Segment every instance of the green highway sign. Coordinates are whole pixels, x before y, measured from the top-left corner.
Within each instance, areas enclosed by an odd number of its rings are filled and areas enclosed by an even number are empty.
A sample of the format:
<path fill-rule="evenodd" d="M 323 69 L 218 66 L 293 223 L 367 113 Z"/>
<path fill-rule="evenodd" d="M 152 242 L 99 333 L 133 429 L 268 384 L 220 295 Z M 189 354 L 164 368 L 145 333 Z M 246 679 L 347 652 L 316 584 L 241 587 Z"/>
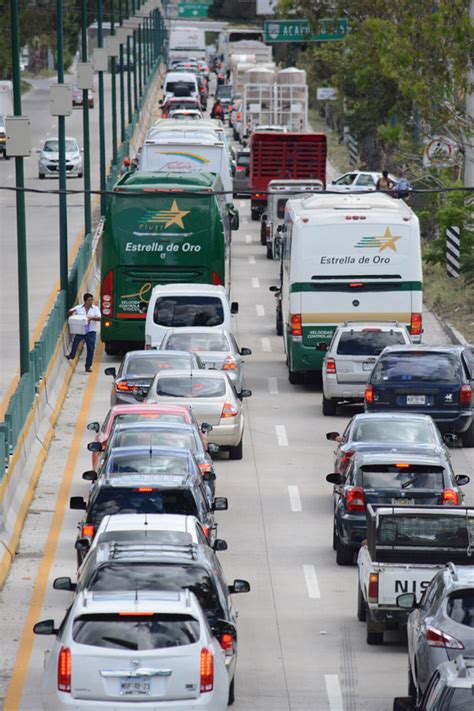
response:
<path fill-rule="evenodd" d="M 198 17 L 207 17 L 210 3 L 206 2 L 189 2 L 187 3 L 178 3 L 178 17 L 185 17 L 189 18 Z"/>
<path fill-rule="evenodd" d="M 265 41 L 270 43 L 283 42 L 317 42 L 343 40 L 348 31 L 348 18 L 337 18 L 335 19 L 321 19 L 318 25 L 318 29 L 316 33 L 312 33 L 309 21 L 305 20 L 277 20 L 264 22 L 264 31 Z"/>

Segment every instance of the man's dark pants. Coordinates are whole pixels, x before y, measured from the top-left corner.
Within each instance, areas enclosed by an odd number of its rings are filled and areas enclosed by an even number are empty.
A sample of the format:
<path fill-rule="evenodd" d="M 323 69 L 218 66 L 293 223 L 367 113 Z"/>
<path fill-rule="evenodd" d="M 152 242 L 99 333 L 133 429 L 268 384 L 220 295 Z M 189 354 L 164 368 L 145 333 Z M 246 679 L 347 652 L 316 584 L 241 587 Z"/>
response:
<path fill-rule="evenodd" d="M 82 340 L 85 340 L 86 348 L 87 352 L 86 355 L 86 359 L 85 368 L 90 370 L 92 364 L 96 341 L 96 331 L 92 331 L 84 335 L 76 334 L 74 337 L 70 354 L 68 358 L 73 359 L 75 356 L 79 345 Z"/>

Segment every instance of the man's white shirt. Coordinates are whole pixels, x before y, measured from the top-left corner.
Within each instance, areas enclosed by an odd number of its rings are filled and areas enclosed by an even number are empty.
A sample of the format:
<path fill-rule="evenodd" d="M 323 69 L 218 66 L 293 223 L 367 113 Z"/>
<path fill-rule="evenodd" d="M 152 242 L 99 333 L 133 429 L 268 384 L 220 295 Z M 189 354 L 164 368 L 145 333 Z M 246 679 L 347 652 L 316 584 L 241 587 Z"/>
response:
<path fill-rule="evenodd" d="M 88 310 L 81 304 L 73 308 L 74 314 L 80 316 L 101 317 L 100 311 L 98 307 L 94 305 Z M 90 321 L 89 323 L 88 332 L 99 332 L 100 328 L 100 321 Z"/>

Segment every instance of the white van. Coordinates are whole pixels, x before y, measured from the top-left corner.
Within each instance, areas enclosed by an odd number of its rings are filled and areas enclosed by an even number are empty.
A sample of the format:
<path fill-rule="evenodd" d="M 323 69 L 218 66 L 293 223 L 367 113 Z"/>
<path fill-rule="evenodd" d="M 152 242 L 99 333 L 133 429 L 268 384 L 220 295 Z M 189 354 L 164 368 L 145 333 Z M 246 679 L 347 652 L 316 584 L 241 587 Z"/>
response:
<path fill-rule="evenodd" d="M 163 285 L 157 285 L 152 291 L 146 314 L 145 333 L 145 349 L 159 348 L 166 332 L 170 328 L 174 329 L 205 326 L 232 331 L 232 315 L 238 313 L 238 302 L 229 303 L 224 286 L 218 285 L 183 283 L 175 283 Z"/>
<path fill-rule="evenodd" d="M 158 130 L 150 134 L 153 138 L 147 138 L 139 154 L 138 165 L 139 170 L 146 171 L 187 172 L 198 172 L 215 173 L 219 175 L 222 181 L 225 193 L 226 203 L 231 204 L 233 197 L 232 169 L 230 159 L 225 144 L 214 134 L 189 131 L 164 131 Z"/>
<path fill-rule="evenodd" d="M 414 342 L 420 342 L 422 331 L 422 269 L 419 222 L 417 216 L 404 202 L 382 194 L 371 193 L 364 195 L 335 195 L 325 194 L 289 201 L 286 206 L 285 223 L 281 234 L 282 246 L 281 288 L 271 287 L 280 294 L 277 307 L 277 326 L 284 336 L 284 346 L 287 356 L 290 382 L 297 383 L 307 372 L 321 371 L 324 354 L 337 326 L 345 321 L 397 321 L 406 327 Z"/>
<path fill-rule="evenodd" d="M 196 77 L 193 73 L 187 72 L 168 72 L 165 77 L 163 88 L 164 97 L 162 101 L 166 101 L 169 97 L 176 95 L 185 95 L 179 93 L 179 89 L 189 90 L 189 94 L 186 95 L 200 102 L 200 96 L 199 89 Z"/>

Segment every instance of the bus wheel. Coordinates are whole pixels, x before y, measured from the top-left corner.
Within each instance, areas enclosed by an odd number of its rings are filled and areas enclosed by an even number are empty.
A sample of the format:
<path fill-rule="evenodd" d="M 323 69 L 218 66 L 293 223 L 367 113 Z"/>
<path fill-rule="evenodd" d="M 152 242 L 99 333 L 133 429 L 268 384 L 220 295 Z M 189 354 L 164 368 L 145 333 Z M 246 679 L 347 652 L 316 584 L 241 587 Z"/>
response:
<path fill-rule="evenodd" d="M 106 343 L 105 346 L 105 353 L 108 355 L 114 356 L 119 354 L 120 350 L 118 346 L 112 343 Z"/>
<path fill-rule="evenodd" d="M 288 373 L 288 379 L 291 385 L 292 384 L 302 384 L 304 379 L 304 374 L 296 371 L 289 370 Z"/>
<path fill-rule="evenodd" d="M 323 415 L 328 416 L 335 416 L 337 409 L 337 402 L 333 399 L 327 399 L 323 394 L 322 405 L 322 409 Z"/>

